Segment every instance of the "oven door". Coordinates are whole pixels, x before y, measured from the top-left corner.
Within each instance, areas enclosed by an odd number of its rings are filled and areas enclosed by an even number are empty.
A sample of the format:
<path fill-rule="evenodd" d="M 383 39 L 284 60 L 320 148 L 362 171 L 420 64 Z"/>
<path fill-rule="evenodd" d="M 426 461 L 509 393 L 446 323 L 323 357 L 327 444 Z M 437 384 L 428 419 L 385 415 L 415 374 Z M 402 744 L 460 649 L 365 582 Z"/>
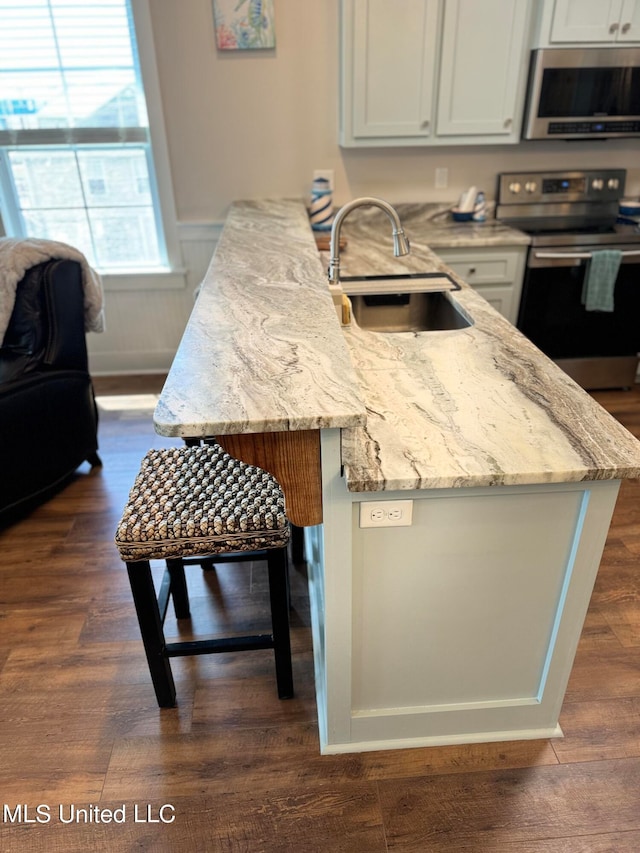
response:
<path fill-rule="evenodd" d="M 625 387 L 634 382 L 640 347 L 640 245 L 632 244 L 615 246 L 623 254 L 615 286 L 613 312 L 587 311 L 582 302 L 583 285 L 592 249 L 588 247 L 532 247 L 529 251 L 517 326 L 520 330 L 548 356 L 554 360 L 585 388 Z"/>

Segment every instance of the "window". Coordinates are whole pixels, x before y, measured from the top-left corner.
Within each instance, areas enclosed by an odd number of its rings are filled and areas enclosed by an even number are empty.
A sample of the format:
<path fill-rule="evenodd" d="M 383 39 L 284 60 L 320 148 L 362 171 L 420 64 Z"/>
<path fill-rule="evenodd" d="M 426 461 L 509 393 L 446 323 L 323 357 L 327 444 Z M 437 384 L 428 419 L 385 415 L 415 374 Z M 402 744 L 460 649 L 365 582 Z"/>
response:
<path fill-rule="evenodd" d="M 6 234 L 15 237 L 38 237 L 66 242 L 81 250 L 101 273 L 146 272 L 170 268 L 152 152 L 150 131 L 133 20 L 133 0 L 0 0 L 0 201 Z"/>

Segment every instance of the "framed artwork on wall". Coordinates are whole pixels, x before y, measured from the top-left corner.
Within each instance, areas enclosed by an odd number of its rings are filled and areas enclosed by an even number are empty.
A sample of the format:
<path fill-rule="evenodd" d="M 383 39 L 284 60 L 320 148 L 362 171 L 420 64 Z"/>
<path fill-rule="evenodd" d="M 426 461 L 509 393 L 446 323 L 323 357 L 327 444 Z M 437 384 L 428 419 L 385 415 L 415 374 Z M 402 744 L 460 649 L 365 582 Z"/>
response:
<path fill-rule="evenodd" d="M 275 34 L 273 0 L 213 0 L 213 8 L 217 47 L 221 50 L 266 49 L 275 47 Z"/>

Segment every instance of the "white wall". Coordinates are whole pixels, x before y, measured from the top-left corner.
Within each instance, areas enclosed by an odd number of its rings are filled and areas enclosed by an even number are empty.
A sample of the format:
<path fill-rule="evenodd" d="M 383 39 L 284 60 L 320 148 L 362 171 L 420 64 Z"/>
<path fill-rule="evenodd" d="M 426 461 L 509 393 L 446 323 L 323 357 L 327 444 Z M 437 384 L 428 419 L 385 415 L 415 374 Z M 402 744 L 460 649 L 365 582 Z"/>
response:
<path fill-rule="evenodd" d="M 232 199 L 276 195 L 307 196 L 314 168 L 334 168 L 336 173 L 336 202 L 341 203 L 363 193 L 381 193 L 393 201 L 452 200 L 468 183 L 482 184 L 489 197 L 494 197 L 497 172 L 521 168 L 620 167 L 629 169 L 633 192 L 640 195 L 640 163 L 637 140 L 581 142 L 529 142 L 516 146 L 485 146 L 476 148 L 343 150 L 337 145 L 338 57 L 338 0 L 275 0 L 276 46 L 274 51 L 216 51 L 211 0 L 190 0 L 185 4 L 170 0 L 152 0 L 151 9 L 179 219 L 198 221 L 223 218 Z M 439 166 L 449 167 L 449 190 L 434 190 L 434 169 Z"/>
<path fill-rule="evenodd" d="M 189 294 L 163 292 L 108 293 L 106 336 L 89 336 L 93 371 L 160 369 L 168 367 L 192 303 L 192 291 L 206 270 L 205 259 L 214 248 L 216 230 L 234 199 L 265 197 L 308 197 L 314 168 L 334 169 L 336 181 L 334 200 L 338 205 L 360 195 L 378 195 L 391 201 L 455 201 L 467 184 L 482 186 L 490 199 L 494 196 L 498 172 L 522 169 L 619 167 L 628 169 L 628 195 L 640 196 L 640 163 L 637 140 L 582 142 L 527 142 L 516 146 L 343 150 L 338 145 L 338 0 L 275 0 L 276 49 L 265 51 L 221 51 L 216 50 L 211 0 L 152 0 L 150 7 L 178 219 L 181 224 L 185 261 L 189 269 Z M 438 166 L 449 169 L 449 188 L 434 189 L 434 171 Z"/>

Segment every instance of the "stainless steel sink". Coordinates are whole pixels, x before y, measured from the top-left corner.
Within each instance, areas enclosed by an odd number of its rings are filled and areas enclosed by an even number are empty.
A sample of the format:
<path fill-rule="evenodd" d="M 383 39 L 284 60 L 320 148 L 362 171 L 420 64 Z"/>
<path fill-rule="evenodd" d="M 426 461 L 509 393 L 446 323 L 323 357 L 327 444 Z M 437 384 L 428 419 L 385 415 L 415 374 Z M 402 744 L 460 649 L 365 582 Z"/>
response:
<path fill-rule="evenodd" d="M 419 292 L 354 294 L 350 295 L 353 316 L 360 327 L 365 330 L 389 333 L 394 332 L 414 332 L 437 331 L 461 329 L 470 327 L 473 322 L 454 302 L 445 292 L 439 291 Z"/>

